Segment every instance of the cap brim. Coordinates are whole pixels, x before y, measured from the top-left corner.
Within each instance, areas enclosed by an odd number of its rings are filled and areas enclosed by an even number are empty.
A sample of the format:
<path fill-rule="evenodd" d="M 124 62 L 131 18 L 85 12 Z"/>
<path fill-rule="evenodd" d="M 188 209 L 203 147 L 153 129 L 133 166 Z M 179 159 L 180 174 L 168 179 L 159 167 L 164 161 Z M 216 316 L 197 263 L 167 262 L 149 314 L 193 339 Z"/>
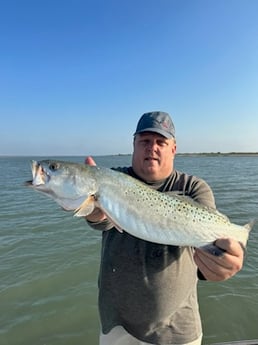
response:
<path fill-rule="evenodd" d="M 143 130 L 137 131 L 134 133 L 134 137 L 137 133 L 138 134 L 146 132 L 152 132 L 157 133 L 165 137 L 165 138 L 170 139 L 174 138 L 175 137 L 171 134 L 167 132 L 160 129 L 152 128 L 146 128 Z"/>

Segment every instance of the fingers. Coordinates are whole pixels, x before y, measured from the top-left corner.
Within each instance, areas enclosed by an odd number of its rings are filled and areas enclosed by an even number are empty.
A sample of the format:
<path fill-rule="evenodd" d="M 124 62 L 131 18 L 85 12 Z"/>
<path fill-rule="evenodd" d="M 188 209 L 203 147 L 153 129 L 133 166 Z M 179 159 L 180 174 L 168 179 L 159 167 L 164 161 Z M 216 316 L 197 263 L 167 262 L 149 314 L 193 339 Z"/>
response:
<path fill-rule="evenodd" d="M 106 216 L 100 208 L 96 207 L 91 214 L 86 217 L 87 220 L 91 222 L 100 222 L 105 220 L 106 218 Z"/>
<path fill-rule="evenodd" d="M 228 272 L 231 272 L 231 268 L 229 266 L 225 266 L 224 262 L 222 260 L 222 256 L 218 257 L 213 256 L 213 255 L 203 251 L 199 249 L 196 249 L 194 256 L 195 263 L 196 263 L 199 269 L 207 280 L 214 281 L 219 281 L 227 279 L 232 275 Z"/>
<path fill-rule="evenodd" d="M 92 213 L 86 217 L 87 220 L 91 222 L 100 222 L 106 219 L 106 216 L 100 208 L 96 207 L 95 207 Z M 93 166 L 96 166 L 96 164 L 94 160 L 91 156 L 87 156 L 85 159 L 85 164 Z"/>
<path fill-rule="evenodd" d="M 88 156 L 86 157 L 84 163 L 85 161 L 85 164 L 89 165 L 96 166 L 96 164 L 94 160 L 91 156 Z"/>
<path fill-rule="evenodd" d="M 196 249 L 194 256 L 195 263 L 196 263 L 199 269 L 207 280 L 216 281 L 226 280 L 236 274 L 243 266 L 244 254 L 243 250 L 241 246 L 238 242 L 231 239 L 220 239 L 216 241 L 216 245 L 226 251 L 222 256 L 215 256 L 200 249 Z"/>
<path fill-rule="evenodd" d="M 227 252 L 227 253 L 232 255 L 235 256 L 243 256 L 243 246 L 236 241 L 232 240 L 228 238 L 224 238 L 216 240 L 215 245 L 220 248 Z"/>

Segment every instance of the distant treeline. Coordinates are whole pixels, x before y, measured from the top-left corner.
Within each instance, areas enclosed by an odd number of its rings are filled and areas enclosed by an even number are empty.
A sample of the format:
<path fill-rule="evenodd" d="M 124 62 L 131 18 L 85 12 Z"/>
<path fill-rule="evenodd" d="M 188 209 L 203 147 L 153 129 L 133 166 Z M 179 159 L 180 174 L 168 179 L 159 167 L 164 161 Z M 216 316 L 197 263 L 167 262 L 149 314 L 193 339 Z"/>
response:
<path fill-rule="evenodd" d="M 220 152 L 204 152 L 196 153 L 192 152 L 194 153 L 177 153 L 177 156 L 258 156 L 258 152 Z M 113 156 L 129 156 L 132 154 L 124 154 L 119 153 L 119 154 Z"/>
<path fill-rule="evenodd" d="M 177 153 L 178 156 L 258 156 L 258 152 L 226 152 L 228 153 L 220 152 L 207 152 L 203 153 Z"/>

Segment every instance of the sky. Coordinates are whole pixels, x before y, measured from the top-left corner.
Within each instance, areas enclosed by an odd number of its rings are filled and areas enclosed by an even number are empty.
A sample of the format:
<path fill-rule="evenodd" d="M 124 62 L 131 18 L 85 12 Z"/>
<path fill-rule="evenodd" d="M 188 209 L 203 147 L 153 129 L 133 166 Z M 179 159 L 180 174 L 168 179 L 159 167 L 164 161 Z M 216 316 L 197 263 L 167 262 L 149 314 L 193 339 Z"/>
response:
<path fill-rule="evenodd" d="M 133 136 L 138 119 L 144 112 L 161 110 L 170 113 L 176 128 L 177 148 L 179 153 L 202 152 L 258 152 L 258 0 L 50 0 L 0 0 L 0 155 L 99 155 L 131 153 Z"/>

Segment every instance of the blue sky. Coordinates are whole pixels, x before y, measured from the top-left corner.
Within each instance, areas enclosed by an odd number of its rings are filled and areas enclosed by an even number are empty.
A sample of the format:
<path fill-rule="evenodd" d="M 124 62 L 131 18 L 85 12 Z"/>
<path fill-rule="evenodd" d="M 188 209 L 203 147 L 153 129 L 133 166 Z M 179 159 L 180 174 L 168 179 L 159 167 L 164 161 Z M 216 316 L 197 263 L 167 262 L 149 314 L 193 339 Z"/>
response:
<path fill-rule="evenodd" d="M 0 155 L 96 155 L 130 153 L 132 149 L 132 136 L 141 113 L 153 110 L 162 110 L 171 113 L 176 129 L 178 152 L 203 152 L 258 151 L 258 1 L 254 0 L 108 0 L 43 0 L 6 0 L 0 2 Z"/>

